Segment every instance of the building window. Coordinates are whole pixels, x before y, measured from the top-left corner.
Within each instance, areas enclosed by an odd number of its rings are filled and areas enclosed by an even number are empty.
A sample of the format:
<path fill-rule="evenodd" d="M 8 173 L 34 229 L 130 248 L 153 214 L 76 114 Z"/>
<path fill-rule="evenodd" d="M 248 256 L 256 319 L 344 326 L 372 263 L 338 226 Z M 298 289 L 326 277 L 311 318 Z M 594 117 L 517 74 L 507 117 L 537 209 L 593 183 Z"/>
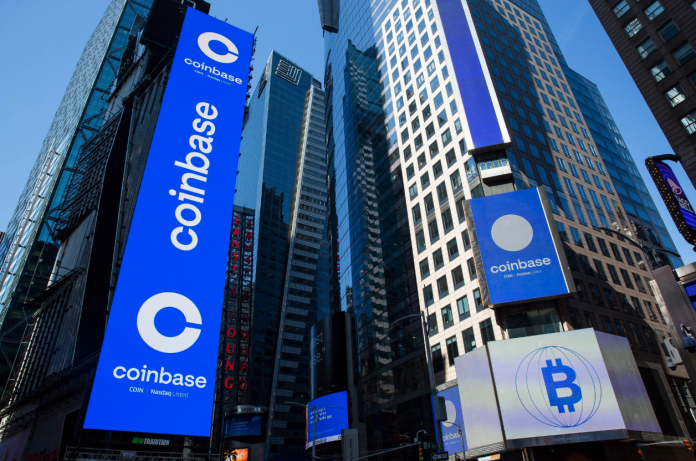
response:
<path fill-rule="evenodd" d="M 439 297 L 440 299 L 449 294 L 448 286 L 446 276 L 441 276 L 437 281 L 437 285 Z"/>
<path fill-rule="evenodd" d="M 444 370 L 444 361 L 440 344 L 436 345 L 431 348 L 431 353 L 433 364 L 433 370 L 435 374 Z"/>
<path fill-rule="evenodd" d="M 569 322 L 573 328 L 574 329 L 579 329 L 583 328 L 580 320 L 579 313 L 577 309 L 573 307 L 568 307 L 569 317 Z"/>
<path fill-rule="evenodd" d="M 429 335 L 432 335 L 438 332 L 438 325 L 436 312 L 428 315 L 428 329 Z"/>
<path fill-rule="evenodd" d="M 444 265 L 444 260 L 443 256 L 442 251 L 443 250 L 439 249 L 433 253 L 434 268 L 437 270 Z"/>
<path fill-rule="evenodd" d="M 464 297 L 457 299 L 457 308 L 459 316 L 460 321 L 470 317 L 470 309 L 468 303 L 468 297 L 464 295 Z"/>
<path fill-rule="evenodd" d="M 445 233 L 447 233 L 452 229 L 454 225 L 453 220 L 451 213 L 451 211 L 449 208 L 444 211 L 441 214 Z"/>
<path fill-rule="evenodd" d="M 447 306 L 441 309 L 441 312 L 443 324 L 443 329 L 447 329 L 453 325 L 453 319 L 452 310 L 449 304 Z"/>
<path fill-rule="evenodd" d="M 465 229 L 462 233 L 462 237 L 465 251 L 470 249 L 471 245 L 468 229 Z"/>
<path fill-rule="evenodd" d="M 688 134 L 692 134 L 692 133 L 696 132 L 696 110 L 694 110 L 681 119 L 681 122 Z"/>
<path fill-rule="evenodd" d="M 434 300 L 432 285 L 428 285 L 423 289 L 423 293 L 424 299 L 426 306 L 433 304 Z"/>
<path fill-rule="evenodd" d="M 461 266 L 457 266 L 456 268 L 452 270 L 453 283 L 454 287 L 455 290 L 459 288 L 464 285 L 465 282 L 463 272 L 461 268 Z"/>
<path fill-rule="evenodd" d="M 450 261 L 456 258 L 459 254 L 456 238 L 451 239 L 447 244 L 447 250 L 449 258 Z"/>
<path fill-rule="evenodd" d="M 470 352 L 476 349 L 476 345 L 475 336 L 473 330 L 473 326 L 463 331 L 462 335 L 464 344 L 465 352 L 466 353 Z"/>
<path fill-rule="evenodd" d="M 656 82 L 659 82 L 667 76 L 671 74 L 671 70 L 668 65 L 664 60 L 659 61 L 651 70 L 651 72 Z"/>
<path fill-rule="evenodd" d="M 479 323 L 480 330 L 483 344 L 485 345 L 489 342 L 495 341 L 494 331 L 492 327 L 492 323 L 490 318 L 489 318 Z"/>
<path fill-rule="evenodd" d="M 595 315 L 591 312 L 583 311 L 585 316 L 585 320 L 588 326 L 592 328 L 596 331 L 600 331 L 598 327 Z"/>
<path fill-rule="evenodd" d="M 620 285 L 620 282 L 616 268 L 612 265 L 611 264 L 607 264 L 607 266 L 613 282 L 616 284 Z"/>
<path fill-rule="evenodd" d="M 422 260 L 419 265 L 420 267 L 421 278 L 424 279 L 428 276 L 429 276 L 430 272 L 428 258 Z"/>
<path fill-rule="evenodd" d="M 432 192 L 425 197 L 424 202 L 425 210 L 427 215 L 434 211 L 435 207 L 434 206 L 434 202 L 432 196 Z"/>
<path fill-rule="evenodd" d="M 611 334 L 615 334 L 612 325 L 610 318 L 606 316 L 602 315 L 600 315 L 601 322 L 604 327 L 604 331 L 607 333 Z"/>
<path fill-rule="evenodd" d="M 640 317 L 644 318 L 646 317 L 641 303 L 639 299 L 633 296 L 632 295 L 631 300 L 631 301 L 635 310 L 638 314 Z"/>
<path fill-rule="evenodd" d="M 624 27 L 625 30 L 629 37 L 632 37 L 640 31 L 643 27 L 638 18 L 634 18 L 629 24 Z"/>
<path fill-rule="evenodd" d="M 473 290 L 473 293 L 474 301 L 476 308 L 477 312 L 481 312 L 484 308 L 481 297 L 479 288 L 477 288 Z"/>
<path fill-rule="evenodd" d="M 419 253 L 425 250 L 426 246 L 426 243 L 424 234 L 423 230 L 421 230 L 417 232 L 416 237 L 417 249 Z"/>
<path fill-rule="evenodd" d="M 629 274 L 628 271 L 622 268 L 620 271 L 626 287 L 630 289 L 634 289 L 633 283 Z"/>
<path fill-rule="evenodd" d="M 467 261 L 467 265 L 470 276 L 470 280 L 473 280 L 477 279 L 477 275 L 476 268 L 474 260 L 474 258 L 469 258 Z"/>
<path fill-rule="evenodd" d="M 637 50 L 642 59 L 644 59 L 651 54 L 656 50 L 656 48 L 652 40 L 648 38 L 636 47 L 636 51 Z"/>
<path fill-rule="evenodd" d="M 561 239 L 566 242 L 570 242 L 568 237 L 567 232 L 565 229 L 565 225 L 562 223 L 555 221 L 558 232 Z"/>
<path fill-rule="evenodd" d="M 593 260 L 594 264 L 598 275 L 599 275 L 599 278 L 606 281 L 608 278 L 606 273 L 602 262 L 598 260 L 594 259 Z"/>
<path fill-rule="evenodd" d="M 590 291 L 590 295 L 591 293 L 593 303 L 598 306 L 602 306 L 603 307 L 604 305 L 602 301 L 602 297 L 600 288 L 596 285 L 591 283 L 589 283 Z"/>
<path fill-rule="evenodd" d="M 505 317 L 506 328 L 510 339 L 515 338 L 545 334 L 559 332 L 561 331 L 560 322 L 555 308 L 545 308 L 543 309 L 533 309 L 518 313 L 510 314 Z"/>
<path fill-rule="evenodd" d="M 447 351 L 449 364 L 450 366 L 454 366 L 455 358 L 459 356 L 459 352 L 458 349 L 456 336 L 447 339 L 446 342 Z"/>
<path fill-rule="evenodd" d="M 687 96 L 686 95 L 681 85 L 678 84 L 665 93 L 665 96 L 672 107 L 676 106 L 685 100 Z"/>
<path fill-rule="evenodd" d="M 431 244 L 435 242 L 439 239 L 439 232 L 438 228 L 437 221 L 438 220 L 434 219 L 428 224 L 429 233 Z"/>
<path fill-rule="evenodd" d="M 613 7 L 613 11 L 617 18 L 619 18 L 625 14 L 629 9 L 629 7 L 625 0 L 623 0 L 617 4 Z"/>
<path fill-rule="evenodd" d="M 666 42 L 675 36 L 679 31 L 675 23 L 671 20 L 670 20 L 659 28 L 657 30 L 664 42 Z"/>
<path fill-rule="evenodd" d="M 642 333 L 638 327 L 632 323 L 629 322 L 629 326 L 632 331 L 633 332 L 636 343 L 641 350 L 646 351 L 647 351 L 647 348 L 643 339 Z"/>
<path fill-rule="evenodd" d="M 684 64 L 696 55 L 693 49 L 689 43 L 685 43 L 672 52 L 674 58 L 678 61 L 680 65 Z"/>
<path fill-rule="evenodd" d="M 656 1 L 649 6 L 649 7 L 644 10 L 644 12 L 649 21 L 652 21 L 664 11 L 664 9 L 660 3 L 658 2 L 660 1 Z"/>

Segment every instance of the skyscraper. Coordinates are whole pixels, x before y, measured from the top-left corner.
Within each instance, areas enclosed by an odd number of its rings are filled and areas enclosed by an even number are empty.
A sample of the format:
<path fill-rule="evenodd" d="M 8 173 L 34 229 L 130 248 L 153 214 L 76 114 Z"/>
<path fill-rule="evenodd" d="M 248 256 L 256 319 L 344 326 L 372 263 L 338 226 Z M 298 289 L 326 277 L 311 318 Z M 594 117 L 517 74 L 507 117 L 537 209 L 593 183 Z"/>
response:
<path fill-rule="evenodd" d="M 0 387 L 5 385 L 27 322 L 34 310 L 27 302 L 46 289 L 57 257 L 59 244 L 55 230 L 61 210 L 66 207 L 66 191 L 73 176 L 73 169 L 81 146 L 87 142 L 101 126 L 108 103 L 109 89 L 121 65 L 121 59 L 128 43 L 129 32 L 135 22 L 143 22 L 147 19 L 152 0 L 137 2 L 126 0 L 112 0 L 86 45 L 54 118 L 6 231 L 6 237 L 0 244 L 0 351 Z"/>
<path fill-rule="evenodd" d="M 677 0 L 659 0 L 644 2 L 625 0 L 614 2 L 602 0 L 591 0 L 590 3 L 647 103 L 692 183 L 696 184 L 696 139 L 693 135 L 696 130 L 696 101 L 691 97 L 696 90 L 696 61 L 692 60 L 696 53 L 693 48 L 696 44 L 696 12 L 692 2 Z"/>
<path fill-rule="evenodd" d="M 647 255 L 653 268 L 669 264 L 674 268 L 681 267 L 683 263 L 646 187 L 642 177 L 600 92 L 596 85 L 568 67 L 561 60 L 563 70 L 585 121 L 599 152 L 607 167 L 607 171 L 627 213 L 632 226 L 628 231 L 633 233 L 648 250 Z"/>
<path fill-rule="evenodd" d="M 587 122 L 564 72 L 565 59 L 536 0 L 469 0 L 467 4 L 451 0 L 394 0 L 371 4 L 352 0 L 341 4 L 338 32 L 325 35 L 329 158 L 340 261 L 340 306 L 352 315 L 359 401 L 358 422 L 365 425 L 369 451 L 398 445 L 396 433 L 411 438 L 431 424 L 426 404 L 428 389 L 418 323 L 399 322 L 403 316 L 422 310 L 427 316 L 432 359 L 439 391 L 456 385 L 454 359 L 492 341 L 585 328 L 625 337 L 639 362 L 646 388 L 655 390 L 650 397 L 665 435 L 684 436 L 696 426 L 688 410 L 672 403 L 689 394 L 685 370 L 670 370 L 659 342 L 672 335 L 651 292 L 648 259 L 630 223 L 621 198 L 632 207 L 633 200 L 623 185 L 619 196 Z M 466 215 L 468 200 L 539 187 L 545 191 L 576 289 L 570 297 L 491 307 L 486 300 L 483 267 L 473 249 L 476 236 Z"/>
<path fill-rule="evenodd" d="M 325 113 L 324 93 L 319 82 L 309 73 L 287 58 L 274 51 L 268 59 L 264 72 L 252 96 L 243 136 L 235 204 L 252 210 L 256 218 L 250 341 L 248 390 L 238 389 L 229 413 L 239 416 L 241 404 L 265 408 L 268 412 L 267 430 L 254 444 L 253 452 L 296 455 L 304 454 L 304 419 L 298 418 L 301 408 L 294 408 L 286 402 L 307 402 L 310 397 L 309 364 L 309 331 L 312 325 L 329 314 L 328 244 L 327 235 L 327 180 L 326 147 L 324 139 Z M 235 441 L 233 436 L 228 446 L 243 446 L 249 440 Z"/>

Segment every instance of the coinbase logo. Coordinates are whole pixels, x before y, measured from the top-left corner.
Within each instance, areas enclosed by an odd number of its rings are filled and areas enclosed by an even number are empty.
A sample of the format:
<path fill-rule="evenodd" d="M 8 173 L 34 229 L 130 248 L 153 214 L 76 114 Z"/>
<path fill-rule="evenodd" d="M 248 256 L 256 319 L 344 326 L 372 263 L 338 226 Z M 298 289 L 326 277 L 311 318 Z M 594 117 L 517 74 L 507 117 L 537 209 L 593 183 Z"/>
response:
<path fill-rule="evenodd" d="M 235 62 L 238 58 L 238 50 L 234 43 L 223 35 L 212 32 L 205 32 L 198 37 L 198 46 L 205 55 L 215 61 L 226 64 Z M 221 43 L 226 47 L 228 52 L 225 54 L 218 54 L 210 48 L 210 43 L 215 41 Z"/>
<path fill-rule="evenodd" d="M 140 336 L 151 348 L 164 353 L 179 353 L 191 347 L 197 340 L 201 332 L 201 328 L 187 327 L 177 336 L 164 336 L 157 329 L 155 323 L 155 317 L 161 310 L 170 307 L 174 308 L 183 313 L 187 323 L 201 325 L 202 321 L 200 312 L 194 303 L 189 299 L 181 294 L 170 292 L 164 292 L 150 297 L 140 308 L 137 318 L 137 326 Z"/>
<path fill-rule="evenodd" d="M 518 215 L 513 214 L 509 214 L 500 217 L 496 220 L 491 228 L 491 236 L 496 245 L 502 249 L 511 252 L 521 251 L 527 247 L 531 242 L 533 238 L 533 229 L 530 223 L 524 218 Z"/>
<path fill-rule="evenodd" d="M 527 412 L 538 421 L 546 425 L 558 428 L 571 428 L 580 426 L 590 420 L 598 411 L 602 398 L 602 386 L 596 371 L 590 362 L 577 352 L 567 348 L 555 346 L 538 348 L 526 356 L 519 365 L 516 375 L 516 390 L 520 402 Z"/>

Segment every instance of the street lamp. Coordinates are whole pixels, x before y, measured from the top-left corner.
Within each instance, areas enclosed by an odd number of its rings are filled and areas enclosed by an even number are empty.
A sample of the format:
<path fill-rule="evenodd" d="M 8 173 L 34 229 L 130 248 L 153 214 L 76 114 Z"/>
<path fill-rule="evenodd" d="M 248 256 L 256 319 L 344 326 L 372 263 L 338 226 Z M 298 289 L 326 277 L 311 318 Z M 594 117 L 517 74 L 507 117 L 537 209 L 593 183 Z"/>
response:
<path fill-rule="evenodd" d="M 316 430 L 317 416 L 317 412 L 329 408 L 333 408 L 344 409 L 343 407 L 333 406 L 327 406 L 319 408 L 315 407 L 311 407 L 308 405 L 299 403 L 291 402 L 286 402 L 287 404 L 305 407 L 307 409 L 312 410 L 313 414 L 313 433 L 312 456 L 312 460 L 317 459 L 315 455 L 316 455 Z"/>
<path fill-rule="evenodd" d="M 405 316 L 393 321 L 390 327 L 402 320 L 414 317 L 420 317 L 422 323 L 424 340 L 426 349 L 426 359 L 428 367 L 430 386 L 430 390 L 431 396 L 435 394 L 435 380 L 430 347 L 428 330 L 430 329 L 424 313 L 422 311 L 418 314 L 414 314 Z M 439 444 L 440 451 L 444 450 L 443 442 L 440 440 Z"/>
<path fill-rule="evenodd" d="M 605 227 L 599 227 L 599 231 L 600 230 L 614 234 L 622 237 L 626 239 L 632 245 L 639 248 L 643 253 L 646 257 L 648 266 L 652 274 L 653 269 L 648 256 L 648 251 L 651 252 L 653 259 L 657 260 L 652 252 L 657 251 L 662 251 L 673 255 L 678 257 L 682 257 L 679 254 L 663 248 L 656 249 L 651 247 L 647 247 L 635 241 L 630 237 L 627 236 L 616 230 Z"/>

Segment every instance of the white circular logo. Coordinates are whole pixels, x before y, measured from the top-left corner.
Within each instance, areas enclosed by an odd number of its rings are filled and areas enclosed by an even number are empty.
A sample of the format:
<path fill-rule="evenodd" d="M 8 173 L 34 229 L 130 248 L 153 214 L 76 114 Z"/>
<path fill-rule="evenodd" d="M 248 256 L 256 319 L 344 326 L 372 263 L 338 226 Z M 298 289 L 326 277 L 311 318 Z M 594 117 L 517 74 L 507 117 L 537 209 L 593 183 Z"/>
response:
<path fill-rule="evenodd" d="M 179 353 L 191 347 L 197 340 L 201 332 L 199 328 L 186 327 L 179 335 L 171 337 L 162 335 L 155 326 L 155 317 L 160 310 L 171 306 L 184 314 L 187 323 L 202 325 L 202 320 L 200 312 L 194 303 L 189 299 L 181 294 L 170 292 L 164 292 L 150 297 L 140 308 L 137 318 L 137 328 L 142 339 L 152 348 L 162 353 Z"/>
<path fill-rule="evenodd" d="M 499 217 L 494 223 L 491 229 L 491 236 L 496 245 L 504 250 L 512 252 L 519 251 L 525 248 L 531 243 L 533 236 L 533 229 L 530 223 L 524 218 L 518 215 L 513 214 L 510 214 Z"/>
<path fill-rule="evenodd" d="M 441 423 L 446 427 L 451 427 L 456 420 L 457 415 L 455 406 L 453 402 L 447 399 L 445 402 L 447 413 L 447 420 Z"/>
<path fill-rule="evenodd" d="M 205 55 L 218 62 L 227 64 L 235 62 L 238 58 L 238 49 L 232 41 L 222 35 L 212 32 L 207 32 L 200 35 L 198 39 L 198 45 Z M 216 54 L 210 47 L 210 42 L 216 41 L 225 45 L 228 51 L 228 54 Z"/>

